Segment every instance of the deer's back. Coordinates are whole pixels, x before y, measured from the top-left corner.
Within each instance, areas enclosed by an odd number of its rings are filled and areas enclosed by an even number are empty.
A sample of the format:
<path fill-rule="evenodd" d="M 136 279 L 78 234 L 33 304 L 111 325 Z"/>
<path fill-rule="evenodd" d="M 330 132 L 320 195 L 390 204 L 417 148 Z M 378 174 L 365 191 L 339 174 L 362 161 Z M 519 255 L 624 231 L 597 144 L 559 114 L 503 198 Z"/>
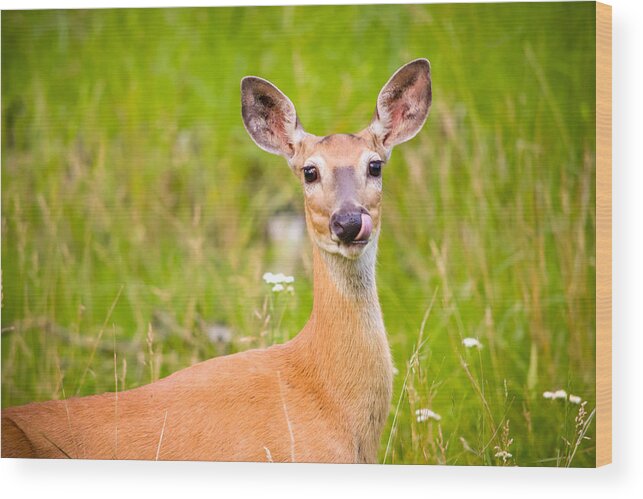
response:
<path fill-rule="evenodd" d="M 316 389 L 313 380 L 306 379 L 305 370 L 293 360 L 287 347 L 277 346 L 264 350 L 255 350 L 202 362 L 149 385 L 123 392 L 31 404 L 5 409 L 2 414 L 2 457 L 86 458 L 97 459 L 137 459 L 243 461 L 318 461 L 355 462 L 354 444 L 337 405 Z"/>

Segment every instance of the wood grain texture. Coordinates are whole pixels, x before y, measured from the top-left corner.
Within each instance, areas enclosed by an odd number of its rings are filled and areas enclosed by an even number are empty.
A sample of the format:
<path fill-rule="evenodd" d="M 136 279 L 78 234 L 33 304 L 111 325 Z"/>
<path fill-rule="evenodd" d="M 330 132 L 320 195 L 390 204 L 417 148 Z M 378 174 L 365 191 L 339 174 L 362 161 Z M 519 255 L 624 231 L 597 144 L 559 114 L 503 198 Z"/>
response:
<path fill-rule="evenodd" d="M 596 2 L 596 360 L 596 390 L 597 410 L 596 414 L 597 436 L 596 465 L 601 466 L 612 462 L 612 349 L 611 338 L 612 316 L 612 240 L 611 236 L 612 172 L 612 71 L 612 27 L 611 6 Z"/>

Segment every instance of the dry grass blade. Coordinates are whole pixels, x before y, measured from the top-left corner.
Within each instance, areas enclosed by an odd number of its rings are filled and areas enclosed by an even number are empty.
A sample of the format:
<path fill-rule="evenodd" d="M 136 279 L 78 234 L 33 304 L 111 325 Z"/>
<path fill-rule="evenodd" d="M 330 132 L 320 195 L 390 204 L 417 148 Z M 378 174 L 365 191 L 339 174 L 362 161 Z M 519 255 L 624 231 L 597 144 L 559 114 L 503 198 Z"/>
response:
<path fill-rule="evenodd" d="M 159 460 L 160 452 L 165 430 L 167 419 L 168 414 L 168 410 L 166 409 L 165 411 L 163 424 L 159 438 L 159 440 L 155 457 L 156 462 L 157 461 Z"/>
<path fill-rule="evenodd" d="M 418 335 L 416 346 L 408 362 L 404 380 L 396 406 L 390 431 L 383 459 L 381 463 L 385 465 L 391 448 L 392 440 L 396 430 L 402 400 L 403 400 L 411 370 L 411 367 L 417 358 L 422 348 L 428 339 L 423 340 L 424 332 L 428 318 L 433 307 L 438 290 L 436 289 L 429 305 L 425 311 Z"/>
<path fill-rule="evenodd" d="M 291 462 L 296 462 L 295 457 L 295 440 L 293 431 L 286 404 L 281 377 L 281 373 L 277 372 L 280 396 L 285 419 L 286 421 L 289 434 L 290 442 Z"/>
<path fill-rule="evenodd" d="M 99 344 L 100 344 L 104 331 L 114 310 L 124 288 L 122 284 L 119 290 L 109 309 L 106 317 L 100 329 L 93 348 L 91 352 L 86 366 L 81 376 L 76 390 L 76 394 L 78 395 L 84 383 L 87 374 L 91 366 Z"/>

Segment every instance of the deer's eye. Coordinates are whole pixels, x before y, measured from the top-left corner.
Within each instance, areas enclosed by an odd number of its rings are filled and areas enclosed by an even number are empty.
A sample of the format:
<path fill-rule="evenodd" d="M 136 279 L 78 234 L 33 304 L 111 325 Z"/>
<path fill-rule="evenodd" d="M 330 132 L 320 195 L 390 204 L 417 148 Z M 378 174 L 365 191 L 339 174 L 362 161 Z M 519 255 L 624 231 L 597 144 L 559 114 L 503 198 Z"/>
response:
<path fill-rule="evenodd" d="M 310 183 L 315 182 L 318 178 L 318 171 L 316 167 L 314 166 L 307 166 L 303 168 L 304 178 L 307 183 Z"/>
<path fill-rule="evenodd" d="M 381 177 L 382 163 L 384 163 L 380 160 L 374 160 L 369 162 L 368 170 L 369 174 L 374 177 Z"/>

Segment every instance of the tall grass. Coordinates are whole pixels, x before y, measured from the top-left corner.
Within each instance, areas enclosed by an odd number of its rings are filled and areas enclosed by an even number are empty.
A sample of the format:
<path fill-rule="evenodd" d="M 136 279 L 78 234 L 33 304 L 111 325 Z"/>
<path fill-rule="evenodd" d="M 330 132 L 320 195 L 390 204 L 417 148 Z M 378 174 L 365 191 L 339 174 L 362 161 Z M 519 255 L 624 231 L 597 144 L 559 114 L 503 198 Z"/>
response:
<path fill-rule="evenodd" d="M 595 318 L 594 4 L 512 4 L 119 10 L 3 12 L 2 21 L 2 407 L 33 401 L 133 388 L 203 359 L 290 338 L 303 326 L 311 307 L 311 258 L 309 245 L 286 248 L 266 231 L 277 215 L 302 214 L 300 186 L 282 161 L 257 149 L 244 132 L 239 113 L 239 81 L 245 74 L 257 74 L 276 82 L 294 101 L 306 129 L 319 134 L 356 131 L 368 124 L 379 89 L 393 70 L 412 58 L 424 56 L 432 61 L 434 104 L 427 126 L 413 141 L 397 148 L 384 174 L 385 193 L 378 273 L 380 297 L 397 370 L 394 399 L 380 454 L 385 463 L 590 466 L 594 464 Z M 274 297 L 260 278 L 266 270 L 295 274 L 295 296 Z M 586 405 L 542 398 L 543 392 L 560 388 L 582 397 Z M 415 411 L 429 409 L 441 417 L 418 421 Z M 463 338 L 477 338 L 483 348 L 465 348 Z"/>

